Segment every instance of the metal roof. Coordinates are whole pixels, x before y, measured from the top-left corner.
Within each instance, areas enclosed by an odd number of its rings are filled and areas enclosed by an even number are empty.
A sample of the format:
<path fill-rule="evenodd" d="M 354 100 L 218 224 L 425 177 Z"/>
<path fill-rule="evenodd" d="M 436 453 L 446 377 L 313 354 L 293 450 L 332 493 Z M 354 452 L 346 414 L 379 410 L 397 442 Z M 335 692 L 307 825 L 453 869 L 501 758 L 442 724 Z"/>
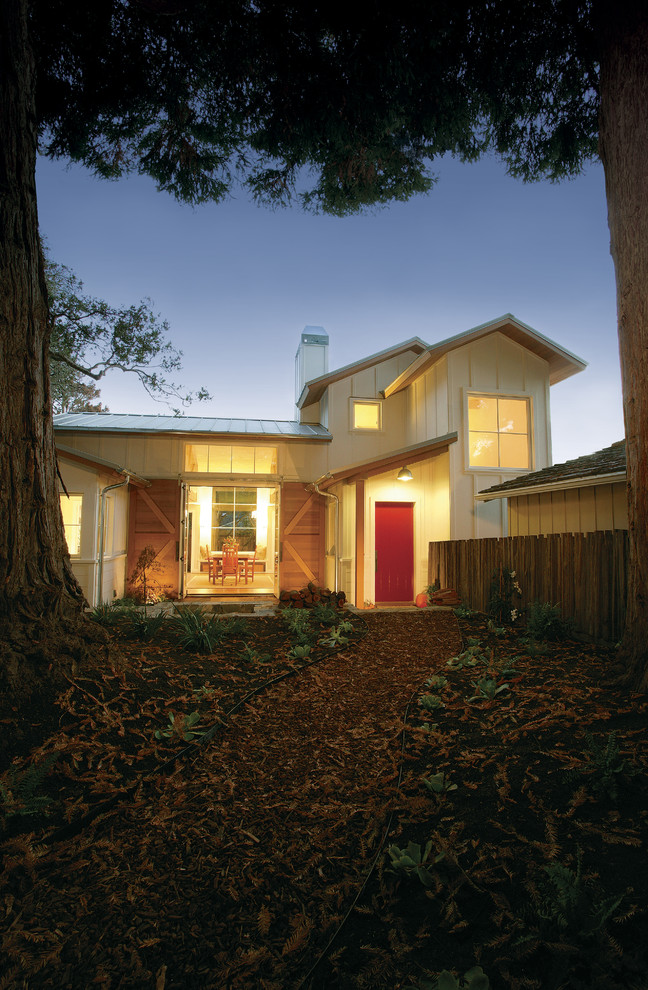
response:
<path fill-rule="evenodd" d="M 54 426 L 57 431 L 77 431 L 121 433 L 155 433 L 233 435 L 242 436 L 326 440 L 332 439 L 331 434 L 320 424 L 303 424 L 296 421 L 286 421 L 185 416 L 106 413 L 62 413 L 54 416 Z"/>

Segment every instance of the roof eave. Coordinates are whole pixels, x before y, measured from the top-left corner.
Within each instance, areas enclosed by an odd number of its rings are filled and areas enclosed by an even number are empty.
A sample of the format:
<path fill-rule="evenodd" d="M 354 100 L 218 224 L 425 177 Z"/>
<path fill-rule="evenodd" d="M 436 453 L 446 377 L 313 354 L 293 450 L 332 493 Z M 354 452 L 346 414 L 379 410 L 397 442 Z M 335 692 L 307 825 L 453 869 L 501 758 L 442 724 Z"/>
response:
<path fill-rule="evenodd" d="M 475 495 L 475 500 L 485 502 L 498 499 L 544 493 L 598 485 L 625 482 L 627 478 L 626 470 L 588 476 L 582 476 L 534 485 L 528 485 L 517 488 L 510 488 L 499 492 L 486 490 Z"/>

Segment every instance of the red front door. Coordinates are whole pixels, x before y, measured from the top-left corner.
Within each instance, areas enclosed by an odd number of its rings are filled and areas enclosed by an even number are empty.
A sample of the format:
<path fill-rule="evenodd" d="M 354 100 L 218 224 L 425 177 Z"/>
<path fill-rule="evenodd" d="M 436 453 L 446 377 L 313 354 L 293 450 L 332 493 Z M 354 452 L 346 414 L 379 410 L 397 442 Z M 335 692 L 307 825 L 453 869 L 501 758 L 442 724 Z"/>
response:
<path fill-rule="evenodd" d="M 376 602 L 412 602 L 414 597 L 413 586 L 414 559 L 413 536 L 413 503 L 395 502 L 377 502 L 375 509 L 375 541 L 376 557 L 375 598 Z"/>

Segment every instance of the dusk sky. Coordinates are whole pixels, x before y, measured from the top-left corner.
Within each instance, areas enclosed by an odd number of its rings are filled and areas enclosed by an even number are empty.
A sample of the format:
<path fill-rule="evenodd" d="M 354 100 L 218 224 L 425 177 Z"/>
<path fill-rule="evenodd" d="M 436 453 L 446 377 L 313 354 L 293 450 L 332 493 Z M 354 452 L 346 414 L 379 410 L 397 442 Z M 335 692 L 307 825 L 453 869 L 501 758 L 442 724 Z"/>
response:
<path fill-rule="evenodd" d="M 552 388 L 553 459 L 556 463 L 600 449 L 623 437 L 614 276 L 610 253 L 602 168 L 594 166 L 581 178 L 560 184 L 525 184 L 507 177 L 503 166 L 493 159 L 467 166 L 448 159 L 437 168 L 438 181 L 431 194 L 369 214 L 342 219 L 304 214 L 297 209 L 272 211 L 250 204 L 243 191 L 223 204 L 193 208 L 179 203 L 141 176 L 115 182 L 100 181 L 81 168 L 41 160 L 37 174 L 40 224 L 51 258 L 70 267 L 84 282 L 86 291 L 115 305 L 128 305 L 148 296 L 170 325 L 172 343 L 183 351 L 183 370 L 177 377 L 188 390 L 206 386 L 214 398 L 185 409 L 189 415 L 283 419 L 294 418 L 294 355 L 305 325 L 323 326 L 330 337 L 330 371 L 416 335 L 431 344 L 509 312 L 589 363 L 586 371 Z M 100 383 L 101 398 L 112 412 L 169 413 L 168 407 L 149 398 L 134 377 L 117 373 Z"/>

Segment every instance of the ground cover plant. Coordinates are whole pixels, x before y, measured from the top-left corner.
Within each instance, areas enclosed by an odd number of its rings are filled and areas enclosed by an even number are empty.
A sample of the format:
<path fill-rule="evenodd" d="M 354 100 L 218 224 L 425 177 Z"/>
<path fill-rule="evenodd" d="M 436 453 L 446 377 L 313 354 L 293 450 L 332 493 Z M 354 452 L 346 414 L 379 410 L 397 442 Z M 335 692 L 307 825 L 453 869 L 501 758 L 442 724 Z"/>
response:
<path fill-rule="evenodd" d="M 106 611 L 111 647 L 94 669 L 68 670 L 58 695 L 36 701 L 25 719 L 5 709 L 0 786 L 1 922 L 0 987 L 277 988 L 386 988 L 390 990 L 615 988 L 646 989 L 644 936 L 648 895 L 642 880 L 648 824 L 646 700 L 604 683 L 613 653 L 572 641 L 549 642 L 545 653 L 508 626 L 504 633 L 484 616 L 429 610 L 329 616 L 220 619 L 211 646 L 198 636 L 192 648 L 171 616 L 154 631 L 128 608 Z"/>

